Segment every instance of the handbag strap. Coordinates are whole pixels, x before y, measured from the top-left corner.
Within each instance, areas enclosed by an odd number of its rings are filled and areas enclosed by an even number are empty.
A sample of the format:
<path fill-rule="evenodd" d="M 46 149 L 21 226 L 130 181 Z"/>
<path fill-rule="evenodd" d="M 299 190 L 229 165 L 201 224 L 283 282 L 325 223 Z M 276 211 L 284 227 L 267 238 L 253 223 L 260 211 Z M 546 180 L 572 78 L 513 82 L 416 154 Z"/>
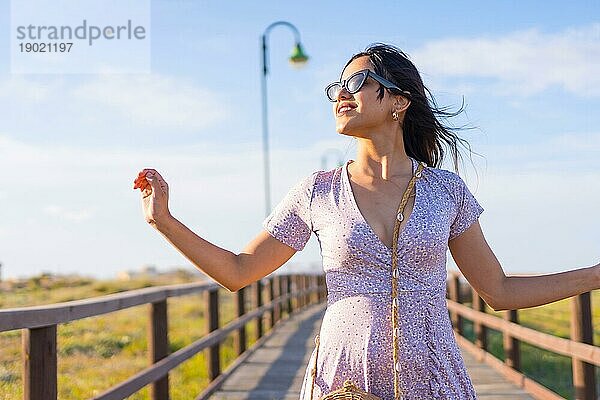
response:
<path fill-rule="evenodd" d="M 406 204 L 415 185 L 416 179 L 421 177 L 422 171 L 427 165 L 425 162 L 420 162 L 416 171 L 411 178 L 403 195 L 396 215 L 394 228 L 392 250 L 392 317 L 393 353 L 394 387 L 395 396 L 394 400 L 401 400 L 402 396 L 397 373 L 399 370 L 397 340 L 398 342 L 397 331 L 399 333 L 397 316 L 398 312 L 397 291 L 397 281 L 399 277 L 399 271 L 397 268 L 398 261 L 397 246 L 400 225 L 404 218 L 403 214 Z M 314 366 L 312 370 L 312 381 L 310 399 L 313 399 L 314 388 L 317 372 L 317 363 L 320 340 L 320 336 L 318 333 L 315 337 L 316 352 L 315 353 Z"/>
<path fill-rule="evenodd" d="M 392 300 L 391 314 L 392 324 L 393 348 L 394 393 L 394 400 L 402 400 L 402 391 L 400 385 L 398 373 L 400 372 L 400 364 L 398 360 L 398 343 L 400 330 L 398 326 L 399 303 L 397 294 L 398 292 L 398 280 L 400 275 L 400 271 L 398 267 L 398 241 L 401 223 L 404 219 L 404 210 L 410 194 L 416 184 L 416 180 L 422 176 L 422 171 L 427 163 L 421 162 L 411 179 L 400 203 L 395 221 L 392 250 L 392 288 L 391 292 Z M 416 203 L 416 195 L 415 197 L 415 205 Z"/>

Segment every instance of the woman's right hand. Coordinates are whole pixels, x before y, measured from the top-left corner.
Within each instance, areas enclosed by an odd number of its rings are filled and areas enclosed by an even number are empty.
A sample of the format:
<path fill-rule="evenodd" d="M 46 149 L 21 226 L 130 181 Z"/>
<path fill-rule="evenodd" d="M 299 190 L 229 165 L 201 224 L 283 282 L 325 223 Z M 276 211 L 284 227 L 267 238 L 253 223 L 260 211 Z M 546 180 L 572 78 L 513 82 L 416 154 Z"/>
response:
<path fill-rule="evenodd" d="M 140 188 L 141 194 L 142 208 L 145 220 L 151 225 L 156 228 L 158 223 L 171 217 L 168 207 L 169 188 L 167 183 L 157 171 L 153 169 L 145 169 L 140 172 L 135 180 L 133 189 Z"/>

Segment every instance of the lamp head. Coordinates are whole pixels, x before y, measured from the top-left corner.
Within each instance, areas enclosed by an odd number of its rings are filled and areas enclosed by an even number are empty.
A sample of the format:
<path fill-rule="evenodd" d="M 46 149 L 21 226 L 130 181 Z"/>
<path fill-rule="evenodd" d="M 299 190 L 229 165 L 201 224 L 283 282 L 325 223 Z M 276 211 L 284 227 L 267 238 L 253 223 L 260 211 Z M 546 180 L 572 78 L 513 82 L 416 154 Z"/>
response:
<path fill-rule="evenodd" d="M 290 56 L 289 60 L 293 67 L 301 67 L 306 64 L 309 58 L 304 52 L 302 46 L 299 42 L 295 44 L 295 45 Z"/>

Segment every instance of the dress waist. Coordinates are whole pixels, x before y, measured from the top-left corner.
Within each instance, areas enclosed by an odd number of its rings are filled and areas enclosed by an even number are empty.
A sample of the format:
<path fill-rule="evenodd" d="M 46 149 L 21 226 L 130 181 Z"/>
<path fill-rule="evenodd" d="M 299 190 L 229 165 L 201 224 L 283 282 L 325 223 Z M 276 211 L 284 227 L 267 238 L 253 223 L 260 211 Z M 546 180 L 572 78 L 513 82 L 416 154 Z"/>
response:
<path fill-rule="evenodd" d="M 439 289 L 435 288 L 421 289 L 397 289 L 397 297 L 401 299 L 406 298 L 416 301 L 433 301 L 445 305 L 446 293 L 445 287 Z M 386 301 L 391 299 L 391 291 L 379 290 L 370 291 L 368 290 L 352 290 L 355 288 L 337 288 L 327 290 L 329 300 L 339 300 L 344 298 L 361 296 L 362 297 L 370 297 L 376 299 L 379 301 Z"/>

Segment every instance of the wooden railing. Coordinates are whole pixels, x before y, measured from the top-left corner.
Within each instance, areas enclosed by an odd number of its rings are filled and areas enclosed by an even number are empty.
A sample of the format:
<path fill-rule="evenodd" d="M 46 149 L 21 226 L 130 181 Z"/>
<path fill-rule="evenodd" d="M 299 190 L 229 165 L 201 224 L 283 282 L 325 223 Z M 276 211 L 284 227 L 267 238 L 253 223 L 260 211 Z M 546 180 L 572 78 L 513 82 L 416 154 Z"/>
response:
<path fill-rule="evenodd" d="M 526 343 L 551 352 L 570 357 L 572 361 L 573 381 L 575 400 L 597 400 L 596 389 L 595 366 L 600 366 L 600 348 L 593 345 L 592 313 L 589 292 L 571 298 L 571 339 L 562 338 L 519 325 L 518 320 L 518 310 L 504 310 L 503 319 L 486 313 L 484 300 L 467 284 L 461 284 L 461 273 L 453 270 L 449 275 L 447 291 L 448 296 L 447 303 L 454 329 L 458 336 L 460 346 L 474 353 L 480 361 L 484 361 L 497 369 L 508 379 L 523 388 L 535 397 L 541 399 L 556 400 L 564 398 L 523 374 L 521 368 L 520 343 Z M 505 358 L 503 362 L 488 352 L 487 328 L 498 330 L 503 334 L 503 347 Z M 463 318 L 473 321 L 475 342 L 473 343 L 464 337 Z M 470 293 L 472 307 L 461 304 Z"/>
<path fill-rule="evenodd" d="M 185 284 L 147 288 L 94 298 L 43 306 L 0 310 L 0 332 L 23 329 L 22 337 L 24 400 L 57 400 L 57 326 L 66 323 L 83 318 L 102 315 L 136 306 L 149 305 L 148 341 L 150 366 L 134 376 L 96 396 L 92 399 L 103 400 L 125 399 L 149 384 L 152 400 L 164 400 L 169 398 L 169 371 L 203 350 L 208 349 L 207 364 L 210 384 L 196 399 L 206 399 L 221 385 L 226 377 L 266 339 L 265 331 L 273 327 L 282 317 L 283 311 L 288 315 L 310 304 L 322 302 L 326 297 L 325 279 L 323 275 L 272 275 L 233 293 L 237 318 L 224 326 L 219 325 L 219 285 L 213 282 Z M 202 292 L 208 329 L 205 336 L 191 344 L 169 355 L 167 312 L 167 299 Z M 234 347 L 238 357 L 225 371 L 221 371 L 219 356 L 220 345 L 229 334 L 234 334 Z M 246 350 L 246 323 L 256 322 L 257 340 L 251 349 Z M 248 294 L 254 299 L 252 309 L 245 310 L 246 298 Z M 268 315 L 266 327 L 263 320 L 264 313 Z"/>

